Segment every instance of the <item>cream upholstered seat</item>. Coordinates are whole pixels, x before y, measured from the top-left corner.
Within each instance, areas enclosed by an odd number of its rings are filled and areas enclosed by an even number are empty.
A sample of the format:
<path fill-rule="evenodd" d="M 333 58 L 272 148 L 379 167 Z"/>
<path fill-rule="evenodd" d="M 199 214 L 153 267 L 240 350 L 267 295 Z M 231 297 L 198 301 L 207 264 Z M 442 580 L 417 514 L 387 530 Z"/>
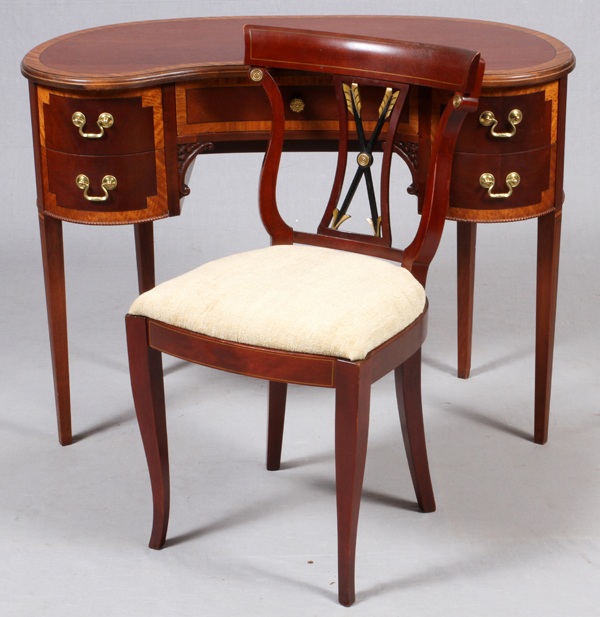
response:
<path fill-rule="evenodd" d="M 272 120 L 269 143 L 261 171 L 258 202 L 261 219 L 271 239 L 271 247 L 214 261 L 145 293 L 134 302 L 126 318 L 132 392 L 150 474 L 154 516 L 149 546 L 158 550 L 165 544 L 170 508 L 169 450 L 162 364 L 163 353 L 209 367 L 268 380 L 267 470 L 280 470 L 288 384 L 335 388 L 335 466 L 338 534 L 338 590 L 340 603 L 349 607 L 355 600 L 355 555 L 359 508 L 366 457 L 372 385 L 391 371 L 395 375 L 399 417 L 417 501 L 423 512 L 434 512 L 435 503 L 429 470 L 421 400 L 421 347 L 426 337 L 428 305 L 424 290 L 428 267 L 439 243 L 448 206 L 452 156 L 458 132 L 467 113 L 476 112 L 484 65 L 477 52 L 437 46 L 277 27 L 245 25 L 245 58 L 250 82 L 261 85 L 270 103 Z M 338 160 L 330 197 L 314 233 L 292 229 L 279 210 L 276 198 L 281 157 L 288 134 L 288 71 L 306 73 L 312 85 L 315 73 L 324 73 L 337 103 L 338 124 L 325 132 L 338 142 Z M 389 196 L 391 159 L 397 150 L 397 141 L 408 126 L 413 140 L 414 124 L 402 124 L 414 116 L 412 100 L 431 104 L 431 87 L 453 92 L 438 121 L 434 141 L 423 150 L 418 170 L 413 166 L 413 193 L 418 191 L 421 216 L 413 240 L 402 250 L 392 245 Z M 348 211 L 361 183 L 367 190 L 369 234 L 347 230 Z M 379 201 L 371 169 L 374 165 L 380 173 Z M 326 94 L 306 117 L 319 117 Z M 347 165 L 353 167 L 353 178 L 344 192 Z M 355 164 L 347 155 L 355 145 L 358 151 Z M 286 89 L 279 88 L 281 75 Z"/>
<path fill-rule="evenodd" d="M 425 291 L 408 270 L 377 258 L 325 248 L 296 245 L 281 245 L 235 255 L 207 263 L 192 271 L 164 283 L 140 296 L 131 307 L 128 313 L 154 319 L 161 322 L 220 339 L 285 351 L 333 356 L 354 361 L 364 359 L 370 351 L 394 336 L 415 321 L 423 312 L 426 300 Z"/>

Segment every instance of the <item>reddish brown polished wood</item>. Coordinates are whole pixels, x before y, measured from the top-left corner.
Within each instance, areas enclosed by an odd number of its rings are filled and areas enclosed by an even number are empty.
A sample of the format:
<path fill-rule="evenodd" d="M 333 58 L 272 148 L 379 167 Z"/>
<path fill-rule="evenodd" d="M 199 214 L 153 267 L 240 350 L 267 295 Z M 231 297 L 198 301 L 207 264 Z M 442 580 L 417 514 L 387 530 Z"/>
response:
<path fill-rule="evenodd" d="M 473 324 L 473 306 L 475 271 L 475 260 L 477 227 L 475 223 L 461 221 L 457 222 L 457 280 L 458 284 L 457 295 L 458 337 L 458 377 L 465 379 L 469 377 L 471 365 L 472 336 Z"/>
<path fill-rule="evenodd" d="M 249 75 L 261 84 L 272 108 L 272 131 L 261 173 L 259 189 L 259 211 L 273 244 L 300 242 L 383 257 L 391 255 L 425 284 L 427 270 L 440 241 L 448 202 L 454 144 L 465 116 L 475 111 L 485 64 L 478 53 L 425 46 L 313 32 L 245 26 L 247 59 L 252 61 Z M 352 362 L 340 358 L 290 352 L 217 339 L 148 318 L 127 316 L 132 386 L 151 476 L 155 513 L 150 546 L 159 549 L 164 541 L 168 511 L 167 481 L 168 465 L 162 379 L 154 353 L 162 352 L 209 367 L 269 380 L 269 412 L 266 467 L 272 471 L 280 468 L 287 387 L 287 383 L 336 388 L 335 452 L 338 525 L 339 602 L 348 607 L 355 601 L 354 577 L 357 530 L 367 445 L 371 384 L 392 370 L 396 370 L 399 412 L 409 465 L 419 507 L 430 513 L 435 507 L 427 457 L 421 400 L 420 349 L 427 331 L 427 303 L 422 315 L 401 332 L 370 352 L 364 360 Z M 276 187 L 286 130 L 286 115 L 282 91 L 272 72 L 291 68 L 332 74 L 340 120 L 338 163 L 331 198 L 323 203 L 325 212 L 316 234 L 297 233 L 285 221 L 277 208 Z M 332 210 L 341 204 L 341 190 L 345 174 L 349 139 L 347 106 L 343 85 L 348 83 L 380 88 L 380 101 L 387 88 L 398 92 L 382 145 L 380 207 L 382 234 L 373 236 L 330 229 Z M 451 77 L 459 88 L 454 99 L 447 102 L 433 139 L 422 201 L 422 217 L 414 239 L 405 251 L 392 248 L 387 201 L 389 172 L 396 135 L 404 105 L 410 105 L 409 87 L 427 85 L 446 86 Z M 372 78 L 368 66 L 379 66 Z M 407 76 L 400 73 L 406 65 L 411 69 Z M 324 64 L 314 67 L 317 54 Z M 160 380 L 160 387 L 153 387 L 153 380 Z M 389 78 L 381 80 L 384 68 Z M 364 139 L 363 153 L 369 152 Z"/>
<path fill-rule="evenodd" d="M 181 213 L 181 198 L 189 192 L 185 179 L 198 152 L 251 152 L 264 150 L 271 126 L 266 97 L 259 85 L 250 83 L 245 72 L 242 27 L 247 24 L 327 31 L 348 37 L 365 36 L 403 41 L 479 50 L 487 62 L 479 110 L 467 118 L 457 143 L 457 152 L 468 155 L 461 170 L 461 156 L 452 175 L 449 219 L 468 222 L 502 222 L 542 216 L 561 211 L 564 149 L 564 113 L 566 101 L 566 76 L 576 65 L 572 52 L 562 43 L 547 35 L 515 26 L 473 20 L 393 16 L 304 16 L 300 17 L 220 18 L 183 19 L 113 25 L 64 35 L 36 47 L 23 59 L 22 72 L 30 81 L 39 207 L 45 217 L 89 224 L 138 224 Z M 110 207 L 105 211 L 79 205 L 72 177 L 57 188 L 56 165 L 49 174 L 47 149 L 57 153 L 101 157 L 154 151 L 156 193 L 141 211 Z M 330 149 L 338 134 L 335 99 L 325 74 L 309 76 L 301 83 L 295 73 L 275 75 L 284 99 L 286 150 Z M 410 192 L 418 195 L 420 210 L 425 198 L 431 141 L 450 93 L 422 88 L 410 92 L 410 105 L 399 119 L 398 138 L 392 149 L 410 163 L 414 182 Z M 501 188 L 507 171 L 514 161 L 522 161 L 526 168 L 521 185 L 515 189 L 513 200 L 491 200 L 466 171 L 474 156 L 480 163 L 483 155 L 497 155 L 501 165 L 496 170 L 486 167 Z M 544 335 L 555 327 L 551 324 L 537 329 L 536 409 L 548 409 L 553 336 Z M 78 132 L 68 118 L 72 110 L 83 110 L 93 133 L 96 115 L 114 102 L 118 115 L 105 140 L 77 141 Z M 510 129 L 505 118 L 514 107 L 522 110 L 524 118 L 512 139 L 496 140 L 479 123 L 479 113 L 489 109 L 499 120 L 498 131 Z M 544 285 L 539 277 L 537 311 L 539 324 L 551 317 L 555 284 Z M 58 341 L 65 329 L 53 329 L 54 371 L 66 366 L 66 340 Z M 550 247 L 557 243 L 540 242 L 539 258 L 548 264 L 559 264 Z M 367 252 L 350 238 L 331 238 L 326 245 Z M 46 277 L 49 298 L 61 293 L 60 276 Z M 298 96 L 306 100 L 306 109 L 299 114 L 289 110 L 289 102 Z M 70 417 L 68 397 L 62 394 L 58 418 Z M 68 207 L 60 206 L 50 184 L 60 193 L 70 192 Z M 540 276 L 556 280 L 556 266 L 539 268 Z M 379 255 L 398 260 L 401 255 L 382 244 Z M 369 95 L 365 87 L 365 119 L 371 118 Z M 294 231 L 294 240 L 311 243 L 313 238 Z M 54 321 L 65 306 L 54 301 Z M 547 427 L 536 431 L 536 435 L 547 434 Z M 547 417 L 547 412 L 536 412 L 536 417 Z M 68 370 L 60 381 L 68 383 Z M 71 434 L 65 424 L 62 435 Z M 379 53 L 387 57 L 384 44 Z"/>

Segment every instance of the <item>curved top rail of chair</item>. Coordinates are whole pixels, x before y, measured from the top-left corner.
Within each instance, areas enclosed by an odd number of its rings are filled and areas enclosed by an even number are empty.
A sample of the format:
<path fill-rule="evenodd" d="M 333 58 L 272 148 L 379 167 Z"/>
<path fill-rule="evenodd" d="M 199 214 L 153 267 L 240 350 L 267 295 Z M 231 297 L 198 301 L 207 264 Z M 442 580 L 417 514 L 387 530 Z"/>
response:
<path fill-rule="evenodd" d="M 570 49 L 553 37 L 525 28 L 483 21 L 428 17 L 387 16 L 300 16 L 296 17 L 234 17 L 174 19 L 119 24 L 84 30 L 55 38 L 36 47 L 25 56 L 21 66 L 22 74 L 33 82 L 54 87 L 81 90 L 125 89 L 193 79 L 206 76 L 245 75 L 242 28 L 245 24 L 324 31 L 353 36 L 360 36 L 478 50 L 486 61 L 486 72 L 482 87 L 526 86 L 556 80 L 573 70 L 576 61 Z M 160 47 L 156 48 L 156 39 L 161 41 Z"/>
<path fill-rule="evenodd" d="M 479 52 L 454 47 L 351 35 L 343 35 L 327 32 L 264 26 L 244 25 L 244 33 L 246 45 L 245 63 L 251 65 L 358 76 L 367 76 L 371 79 L 389 80 L 469 93 L 473 92 L 478 66 Z M 327 65 L 323 61 L 324 57 L 328 59 Z"/>

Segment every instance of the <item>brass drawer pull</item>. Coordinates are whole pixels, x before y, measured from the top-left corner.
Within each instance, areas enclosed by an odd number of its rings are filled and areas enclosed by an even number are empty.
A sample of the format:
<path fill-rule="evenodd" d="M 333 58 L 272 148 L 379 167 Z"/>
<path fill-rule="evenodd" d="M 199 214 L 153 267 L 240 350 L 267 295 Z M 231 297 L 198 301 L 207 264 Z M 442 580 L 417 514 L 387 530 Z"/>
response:
<path fill-rule="evenodd" d="M 101 138 L 104 134 L 104 130 L 113 126 L 114 122 L 113 116 L 109 113 L 101 113 L 97 120 L 97 124 L 100 128 L 100 133 L 84 133 L 83 128 L 86 123 L 86 118 L 84 114 L 77 111 L 72 115 L 72 121 L 75 126 L 79 128 L 80 135 L 89 139 L 96 139 Z"/>
<path fill-rule="evenodd" d="M 495 117 L 494 113 L 490 111 L 486 111 L 481 114 L 479 120 L 482 125 L 486 127 L 492 126 L 490 133 L 493 137 L 500 138 L 510 138 L 516 134 L 516 125 L 522 121 L 523 115 L 521 111 L 517 109 L 513 109 L 508 116 L 508 121 L 512 127 L 512 131 L 499 133 L 495 132 L 498 121 Z"/>
<path fill-rule="evenodd" d="M 90 182 L 88 177 L 81 173 L 76 179 L 77 186 L 84 191 L 84 198 L 89 201 L 98 202 L 108 201 L 109 196 L 108 191 L 113 191 L 117 186 L 117 180 L 114 176 L 108 175 L 104 176 L 102 180 L 101 187 L 104 192 L 104 196 L 100 197 L 87 195 L 90 187 Z"/>
<path fill-rule="evenodd" d="M 290 108 L 293 112 L 297 113 L 301 113 L 305 108 L 305 102 L 300 98 L 294 98 L 290 103 Z"/>
<path fill-rule="evenodd" d="M 509 189 L 508 193 L 491 193 L 495 183 L 495 177 L 490 173 L 485 173 L 480 176 L 480 185 L 487 190 L 490 197 L 495 198 L 507 198 L 511 196 L 513 192 L 513 188 L 519 185 L 520 181 L 520 177 L 518 173 L 512 172 L 506 176 L 506 184 Z"/>

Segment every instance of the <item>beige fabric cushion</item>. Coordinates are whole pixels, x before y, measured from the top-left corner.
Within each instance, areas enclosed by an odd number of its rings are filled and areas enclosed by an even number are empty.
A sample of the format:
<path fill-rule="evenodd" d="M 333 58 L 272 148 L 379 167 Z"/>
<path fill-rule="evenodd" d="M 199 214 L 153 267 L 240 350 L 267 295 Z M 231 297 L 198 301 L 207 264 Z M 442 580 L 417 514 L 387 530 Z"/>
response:
<path fill-rule="evenodd" d="M 165 323 L 221 339 L 275 349 L 331 356 L 354 360 L 363 359 L 370 351 L 408 326 L 423 312 L 426 298 L 424 289 L 406 269 L 376 258 L 324 248 L 298 245 L 284 245 L 238 254 L 211 262 L 162 284 L 140 296 L 130 308 L 130 314 L 146 316 Z"/>

